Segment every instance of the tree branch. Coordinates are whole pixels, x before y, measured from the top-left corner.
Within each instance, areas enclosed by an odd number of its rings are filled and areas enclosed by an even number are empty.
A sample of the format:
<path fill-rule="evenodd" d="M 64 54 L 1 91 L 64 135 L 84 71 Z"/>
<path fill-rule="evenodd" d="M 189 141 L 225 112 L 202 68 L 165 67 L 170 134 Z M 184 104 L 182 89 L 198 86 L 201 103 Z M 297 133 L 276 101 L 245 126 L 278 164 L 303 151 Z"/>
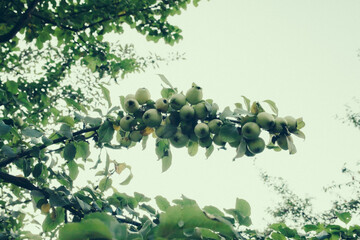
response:
<path fill-rule="evenodd" d="M 31 14 L 34 10 L 36 6 L 41 0 L 34 0 L 28 7 L 28 8 L 21 16 L 18 21 L 8 33 L 1 35 L 0 36 L 0 43 L 3 43 L 8 41 L 14 37 L 24 26 L 31 16 Z"/>
<path fill-rule="evenodd" d="M 6 159 L 0 162 L 0 168 L 2 168 L 15 161 L 23 157 L 27 156 L 31 154 L 33 150 L 37 148 L 37 149 L 41 150 L 47 147 L 64 141 L 68 139 L 67 137 L 60 137 L 60 138 L 53 140 L 53 142 L 52 143 L 47 145 L 45 144 L 39 146 L 35 146 L 25 151 L 20 153 L 13 157 L 6 158 Z M 100 126 L 96 126 L 98 127 L 95 127 L 83 129 L 74 133 L 73 132 L 73 137 L 80 135 L 84 133 L 98 130 Z"/>

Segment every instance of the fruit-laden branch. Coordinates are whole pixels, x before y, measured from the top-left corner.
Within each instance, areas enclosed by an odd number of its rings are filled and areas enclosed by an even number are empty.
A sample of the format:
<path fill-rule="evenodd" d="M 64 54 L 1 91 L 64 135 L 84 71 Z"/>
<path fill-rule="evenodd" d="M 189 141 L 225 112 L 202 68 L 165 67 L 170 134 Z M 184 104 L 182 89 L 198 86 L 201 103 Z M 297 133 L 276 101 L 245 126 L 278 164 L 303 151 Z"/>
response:
<path fill-rule="evenodd" d="M 3 43 L 8 41 L 13 38 L 17 34 L 30 18 L 31 16 L 31 14 L 34 10 L 37 4 L 43 0 L 35 0 L 30 4 L 29 4 L 28 8 L 21 16 L 18 21 L 8 33 L 1 35 L 0 36 L 0 43 Z"/>
<path fill-rule="evenodd" d="M 41 150 L 47 147 L 64 141 L 68 139 L 67 137 L 60 137 L 60 138 L 53 140 L 54 141 L 50 144 L 45 144 L 38 146 L 36 146 L 20 153 L 13 157 L 6 158 L 6 159 L 0 162 L 0 168 L 2 168 L 15 161 L 23 157 L 29 156 L 33 151 L 36 148 L 40 150 Z M 84 133 L 98 130 L 100 126 L 97 126 L 95 127 L 83 129 L 73 133 L 73 137 L 80 135 Z"/>

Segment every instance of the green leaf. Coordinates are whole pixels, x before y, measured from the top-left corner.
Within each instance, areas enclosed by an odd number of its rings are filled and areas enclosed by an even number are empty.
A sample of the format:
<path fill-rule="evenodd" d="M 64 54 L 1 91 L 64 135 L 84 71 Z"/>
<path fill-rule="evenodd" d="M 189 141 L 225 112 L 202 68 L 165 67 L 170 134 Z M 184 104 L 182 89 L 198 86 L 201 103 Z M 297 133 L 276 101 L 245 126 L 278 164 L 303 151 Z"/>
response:
<path fill-rule="evenodd" d="M 159 195 L 155 197 L 156 203 L 160 210 L 165 212 L 171 205 L 170 205 L 169 201 L 165 198 Z"/>
<path fill-rule="evenodd" d="M 41 174 L 42 173 L 43 165 L 42 163 L 37 163 L 39 164 L 36 164 L 32 172 L 32 175 L 35 177 L 33 178 L 38 178 Z"/>
<path fill-rule="evenodd" d="M 210 157 L 214 150 L 214 146 L 212 144 L 210 147 L 206 148 L 206 150 L 205 155 L 207 159 Z"/>
<path fill-rule="evenodd" d="M 250 99 L 246 98 L 248 97 L 243 96 L 241 97 L 245 100 L 244 101 L 247 111 L 251 112 L 250 111 L 250 101 L 251 103 Z"/>
<path fill-rule="evenodd" d="M 97 126 L 101 124 L 102 123 L 102 119 L 100 118 L 94 118 L 86 116 L 84 119 L 84 122 L 92 126 Z"/>
<path fill-rule="evenodd" d="M 56 122 L 61 123 L 65 123 L 70 126 L 73 127 L 75 123 L 74 119 L 72 117 L 68 116 L 61 116 L 61 118 L 60 116 Z"/>
<path fill-rule="evenodd" d="M 351 218 L 351 214 L 349 212 L 345 212 L 341 213 L 340 212 L 336 212 L 336 216 L 343 222 L 346 224 L 350 222 Z"/>
<path fill-rule="evenodd" d="M 111 162 L 109 154 L 106 152 L 106 159 L 105 166 L 104 175 L 108 175 L 109 168 L 110 164 L 110 160 Z"/>
<path fill-rule="evenodd" d="M 297 130 L 294 132 L 291 133 L 294 134 L 296 136 L 305 140 L 305 135 L 301 130 Z"/>
<path fill-rule="evenodd" d="M 172 89 L 174 89 L 174 88 L 171 84 L 169 80 L 162 74 L 158 74 L 158 75 L 162 81 Z"/>
<path fill-rule="evenodd" d="M 291 154 L 295 154 L 297 151 L 296 146 L 294 145 L 292 137 L 289 135 L 290 136 L 286 136 L 288 147 L 290 155 Z"/>
<path fill-rule="evenodd" d="M 250 216 L 251 212 L 250 204 L 246 201 L 247 200 L 237 198 L 236 201 L 236 205 L 235 209 L 238 210 L 243 217 L 247 217 Z"/>
<path fill-rule="evenodd" d="M 72 160 L 68 162 L 67 165 L 69 169 L 69 177 L 74 181 L 77 177 L 79 173 L 78 166 L 76 162 Z"/>
<path fill-rule="evenodd" d="M 219 216 L 223 217 L 224 215 L 224 213 L 217 208 L 213 206 L 206 206 L 202 209 L 205 211 L 210 214 L 217 216 Z"/>
<path fill-rule="evenodd" d="M 134 196 L 136 200 L 138 203 L 143 202 L 147 202 L 151 201 L 151 199 L 147 197 L 143 194 L 136 192 L 134 192 Z"/>
<path fill-rule="evenodd" d="M 69 240 L 90 239 L 95 239 L 112 240 L 113 238 L 112 234 L 110 231 L 108 226 L 103 222 L 99 219 L 86 219 L 88 220 L 84 220 L 80 223 L 69 223 L 65 225 L 60 229 L 59 234 L 59 240 Z"/>
<path fill-rule="evenodd" d="M 305 127 L 305 121 L 304 123 L 303 118 L 298 118 L 297 121 L 297 128 L 298 130 L 304 127 Z"/>
<path fill-rule="evenodd" d="M 164 156 L 161 158 L 162 162 L 162 172 L 163 172 L 167 171 L 170 167 L 172 163 L 172 155 L 169 149 L 168 151 L 168 155 L 166 156 Z"/>
<path fill-rule="evenodd" d="M 65 124 L 62 124 L 60 128 L 59 133 L 60 134 L 63 136 L 65 136 L 65 137 L 70 139 L 70 137 L 71 139 L 73 135 L 72 134 L 71 127 L 68 125 L 64 123 Z"/>
<path fill-rule="evenodd" d="M 6 84 L 6 87 L 9 92 L 13 94 L 16 94 L 18 91 L 18 84 L 14 81 L 8 81 L 4 84 Z"/>
<path fill-rule="evenodd" d="M 237 151 L 236 155 L 233 159 L 233 162 L 236 158 L 240 158 L 244 156 L 246 151 L 247 144 L 245 140 L 242 138 L 238 147 L 237 146 Z"/>
<path fill-rule="evenodd" d="M 313 231 L 317 231 L 319 229 L 318 226 L 311 224 L 307 224 L 309 225 L 304 225 L 303 229 L 304 229 L 305 232 Z"/>
<path fill-rule="evenodd" d="M 188 154 L 191 156 L 195 156 L 197 154 L 198 150 L 198 143 L 193 141 L 189 141 L 187 146 L 188 150 Z"/>
<path fill-rule="evenodd" d="M 233 112 L 231 111 L 229 107 L 226 107 L 220 115 L 219 117 L 221 121 L 222 119 L 223 123 L 225 121 L 227 117 L 229 117 L 233 116 Z"/>
<path fill-rule="evenodd" d="M 70 161 L 71 161 L 75 158 L 76 154 L 76 148 L 72 142 L 71 142 L 67 144 L 66 145 L 63 151 L 63 155 L 65 159 L 65 160 Z"/>
<path fill-rule="evenodd" d="M 146 148 L 147 143 L 149 136 L 143 136 L 142 139 L 142 150 L 145 150 Z"/>
<path fill-rule="evenodd" d="M 274 112 L 277 117 L 278 114 L 278 109 L 275 103 L 276 102 L 274 102 L 271 100 L 264 100 L 263 102 L 269 103 L 268 104 L 273 112 Z"/>
<path fill-rule="evenodd" d="M 112 123 L 109 121 L 105 121 L 100 127 L 98 131 L 99 138 L 99 142 L 104 143 L 110 142 L 112 140 L 114 132 L 114 129 Z"/>
<path fill-rule="evenodd" d="M 274 232 L 271 234 L 271 238 L 275 240 L 286 240 L 286 237 L 280 233 Z"/>
<path fill-rule="evenodd" d="M 26 128 L 22 130 L 22 134 L 29 137 L 39 138 L 40 137 L 44 134 L 43 133 L 37 130 L 28 128 Z"/>
<path fill-rule="evenodd" d="M 112 184 L 112 179 L 108 178 L 109 177 L 105 177 L 100 181 L 99 186 L 99 190 L 103 192 L 110 188 Z"/>
<path fill-rule="evenodd" d="M 120 182 L 120 185 L 125 185 L 129 184 L 133 177 L 133 173 L 132 175 L 131 171 L 129 175 L 124 181 Z"/>
<path fill-rule="evenodd" d="M 89 145 L 88 143 L 84 141 L 79 141 L 81 142 L 76 142 L 75 144 L 76 150 L 76 154 L 75 158 L 82 158 L 83 160 L 87 159 L 90 154 Z"/>
<path fill-rule="evenodd" d="M 56 207 L 58 208 L 55 208 L 55 212 L 48 213 L 42 225 L 42 228 L 44 232 L 48 232 L 52 231 L 59 225 L 64 221 L 65 213 L 64 214 L 64 209 L 60 207 Z"/>
<path fill-rule="evenodd" d="M 3 121 L 0 121 L 0 135 L 4 135 L 8 133 L 11 129 L 11 128 L 10 126 L 3 123 Z"/>
<path fill-rule="evenodd" d="M 100 83 L 99 87 L 100 86 L 104 97 L 108 104 L 109 109 L 111 106 L 112 106 L 110 94 L 109 90 L 102 85 Z"/>

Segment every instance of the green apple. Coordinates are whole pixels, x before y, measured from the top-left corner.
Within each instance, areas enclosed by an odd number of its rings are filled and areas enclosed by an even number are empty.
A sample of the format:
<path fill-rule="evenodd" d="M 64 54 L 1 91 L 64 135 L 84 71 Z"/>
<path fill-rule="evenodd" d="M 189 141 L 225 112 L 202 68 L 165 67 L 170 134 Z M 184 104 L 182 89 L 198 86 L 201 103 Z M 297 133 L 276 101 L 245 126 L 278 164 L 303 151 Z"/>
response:
<path fill-rule="evenodd" d="M 142 117 L 143 121 L 144 122 L 146 126 L 151 127 L 156 127 L 160 125 L 162 120 L 162 116 L 160 112 L 158 110 L 154 109 L 149 109 L 144 113 Z"/>
<path fill-rule="evenodd" d="M 132 141 L 127 137 L 124 137 L 120 139 L 120 145 L 127 148 L 128 147 L 131 145 Z"/>
<path fill-rule="evenodd" d="M 194 131 L 195 135 L 199 138 L 202 139 L 200 138 L 208 137 L 210 132 L 209 133 L 209 128 L 207 124 L 203 123 L 199 123 L 195 126 Z"/>
<path fill-rule="evenodd" d="M 134 142 L 139 142 L 142 138 L 143 137 L 140 131 L 132 131 L 129 136 L 130 140 Z"/>
<path fill-rule="evenodd" d="M 237 128 L 233 125 L 226 124 L 228 125 L 224 125 L 220 128 L 219 132 L 220 138 L 221 136 L 222 141 L 230 143 L 239 140 L 241 137 Z"/>
<path fill-rule="evenodd" d="M 297 121 L 294 117 L 290 116 L 287 116 L 283 118 L 286 120 L 288 126 L 288 130 L 291 132 L 293 132 L 297 130 Z"/>
<path fill-rule="evenodd" d="M 170 138 L 170 142 L 174 147 L 179 148 L 186 146 L 189 140 L 189 138 L 179 130 L 178 130 L 173 137 Z"/>
<path fill-rule="evenodd" d="M 230 142 L 229 143 L 230 146 L 234 148 L 237 148 L 240 144 L 241 138 L 239 134 L 239 137 L 236 141 Z"/>
<path fill-rule="evenodd" d="M 284 129 L 287 125 L 287 123 L 286 119 L 285 119 L 281 117 L 276 117 L 275 120 L 275 124 L 273 128 L 272 127 L 272 131 L 276 133 L 280 133 L 284 131 Z"/>
<path fill-rule="evenodd" d="M 130 131 L 131 129 L 134 125 L 135 121 L 134 117 L 128 115 L 121 118 L 120 122 L 120 126 L 123 131 Z"/>
<path fill-rule="evenodd" d="M 255 156 L 255 154 L 251 152 L 248 148 L 248 145 L 246 148 L 245 155 L 249 157 L 251 157 Z"/>
<path fill-rule="evenodd" d="M 186 103 L 186 97 L 182 94 L 179 93 L 177 94 L 172 95 L 171 99 L 170 100 L 170 105 L 173 109 L 178 110 L 180 110 Z"/>
<path fill-rule="evenodd" d="M 223 123 L 220 119 L 215 119 L 211 120 L 208 124 L 209 128 L 211 133 L 218 134 Z"/>
<path fill-rule="evenodd" d="M 198 86 L 194 86 L 188 90 L 186 94 L 186 100 L 192 105 L 194 105 L 198 103 L 202 100 L 203 97 L 202 88 Z"/>
<path fill-rule="evenodd" d="M 198 141 L 200 146 L 204 148 L 207 148 L 211 146 L 212 144 L 212 140 L 210 136 L 208 136 L 206 137 L 198 139 L 200 140 Z"/>
<path fill-rule="evenodd" d="M 282 149 L 284 150 L 288 150 L 288 146 L 287 137 L 285 134 L 280 134 L 278 137 L 277 142 L 278 146 Z"/>
<path fill-rule="evenodd" d="M 163 124 L 165 125 L 160 125 L 157 129 L 156 127 L 155 133 L 159 138 L 163 138 L 167 139 L 173 137 L 177 131 L 177 127 L 171 124 Z"/>
<path fill-rule="evenodd" d="M 216 145 L 221 146 L 225 146 L 226 142 L 224 142 L 221 138 L 219 134 L 217 134 L 213 136 L 213 141 Z"/>
<path fill-rule="evenodd" d="M 241 132 L 245 139 L 251 140 L 255 139 L 259 137 L 261 131 L 259 125 L 257 123 L 251 122 L 249 122 L 242 126 Z"/>
<path fill-rule="evenodd" d="M 256 117 L 256 123 L 262 128 L 266 130 L 268 130 L 272 128 L 275 124 L 275 119 L 273 115 L 269 113 L 265 112 L 260 112 Z"/>
<path fill-rule="evenodd" d="M 251 153 L 256 154 L 261 153 L 265 148 L 265 141 L 261 138 L 257 138 L 252 140 L 247 141 L 247 145 L 248 149 Z"/>
<path fill-rule="evenodd" d="M 147 90 L 149 89 L 144 88 L 140 88 L 136 91 L 135 95 L 135 99 L 139 102 L 138 103 L 142 105 L 143 104 L 147 102 L 147 101 L 151 99 L 151 96 L 149 91 Z"/>
<path fill-rule="evenodd" d="M 125 110 L 126 112 L 131 113 L 135 113 L 139 108 L 140 107 L 138 101 L 135 99 L 129 99 L 127 100 L 126 100 L 124 104 Z"/>
<path fill-rule="evenodd" d="M 192 133 L 193 131 L 194 133 L 194 128 L 195 126 L 193 122 L 185 121 L 181 121 L 179 125 L 182 132 L 183 133 L 188 135 Z"/>
<path fill-rule="evenodd" d="M 136 99 L 134 94 L 129 94 L 125 96 L 125 101 L 129 99 Z"/>
<path fill-rule="evenodd" d="M 193 106 L 195 112 L 195 116 L 199 119 L 205 119 L 207 117 L 208 113 L 207 109 L 204 102 L 201 102 Z"/>
<path fill-rule="evenodd" d="M 162 98 L 158 99 L 155 103 L 155 108 L 159 111 L 163 112 L 167 112 L 169 105 L 169 101 L 165 98 Z"/>
<path fill-rule="evenodd" d="M 179 125 L 181 121 L 179 112 L 177 111 L 173 111 L 166 117 L 165 122 L 167 124 L 171 124 L 177 126 Z"/>
<path fill-rule="evenodd" d="M 194 109 L 192 109 L 194 108 L 188 105 L 184 105 L 180 110 L 179 112 L 181 120 L 186 121 L 188 121 L 193 120 L 195 113 Z"/>
<path fill-rule="evenodd" d="M 256 122 L 256 116 L 251 116 L 248 115 L 241 117 L 241 125 L 244 125 L 249 122 Z"/>

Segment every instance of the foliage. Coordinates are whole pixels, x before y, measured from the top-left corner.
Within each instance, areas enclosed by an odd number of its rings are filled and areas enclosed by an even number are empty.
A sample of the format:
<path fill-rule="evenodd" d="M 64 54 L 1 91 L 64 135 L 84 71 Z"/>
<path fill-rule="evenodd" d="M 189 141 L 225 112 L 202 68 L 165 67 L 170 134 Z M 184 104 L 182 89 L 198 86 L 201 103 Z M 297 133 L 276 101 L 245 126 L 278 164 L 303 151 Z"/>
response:
<path fill-rule="evenodd" d="M 279 117 L 277 105 L 270 100 L 264 101 L 274 113 L 265 114 L 263 103 L 253 102 L 243 96 L 244 104 L 236 103 L 234 111 L 227 107 L 220 113 L 216 103 L 209 99 L 202 99 L 201 87 L 194 84 L 187 94 L 183 96 L 163 75 L 159 75 L 167 86 L 161 90 L 162 102 L 154 101 L 144 93 L 133 96 L 121 96 L 121 107 L 112 103 L 105 78 L 117 79 L 163 60 L 156 55 L 146 58 L 137 56 L 132 46 L 105 41 L 109 33 L 121 34 L 126 24 L 135 29 L 149 40 L 156 42 L 162 39 L 171 46 L 182 38 L 180 29 L 170 24 L 167 18 L 185 9 L 191 0 L 143 0 L 129 1 L 107 0 L 96 1 L 90 0 L 30 1 L 16 0 L 0 2 L 0 70 L 3 74 L 0 83 L 0 180 L 1 194 L 0 239 L 37 239 L 50 238 L 71 239 L 242 239 L 304 239 L 304 234 L 281 223 L 271 225 L 265 232 L 261 233 L 249 229 L 251 211 L 249 203 L 242 199 L 236 199 L 234 208 L 221 210 L 213 206 L 199 207 L 195 201 L 184 196 L 170 202 L 160 195 L 154 198 L 155 205 L 150 204 L 152 200 L 140 193 L 136 193 L 132 196 L 118 192 L 112 182 L 112 175 L 129 173 L 121 184 L 129 184 L 132 178 L 131 166 L 115 160 L 107 153 L 105 159 L 99 157 L 92 169 L 98 169 L 104 162 L 104 168 L 95 173 L 102 178 L 83 188 L 75 188 L 78 175 L 92 161 L 89 157 L 93 150 L 130 148 L 139 143 L 145 148 L 149 137 L 155 137 L 155 150 L 165 172 L 171 165 L 171 147 L 185 147 L 191 157 L 196 154 L 199 146 L 206 149 L 206 157 L 210 156 L 216 145 L 223 149 L 229 146 L 237 149 L 235 158 L 262 153 L 266 143 L 259 137 L 262 131 L 267 131 L 270 137 L 266 147 L 278 151 L 283 149 L 294 155 L 296 151 L 292 136 L 305 137 L 301 130 L 305 125 L 301 118 Z M 345 227 L 317 224 L 304 226 L 307 238 L 322 239 L 339 236 L 349 238 L 359 237 L 359 226 Z M 25 231 L 24 227 L 30 223 L 41 226 L 42 232 L 38 235 Z M 350 221 L 351 213 L 338 212 L 337 217 L 346 223 Z M 40 212 L 46 217 L 40 224 L 36 217 Z M 34 215 L 27 207 L 32 203 Z M 200 0 L 192 0 L 195 7 Z M 94 117 L 95 111 L 99 117 Z"/>

